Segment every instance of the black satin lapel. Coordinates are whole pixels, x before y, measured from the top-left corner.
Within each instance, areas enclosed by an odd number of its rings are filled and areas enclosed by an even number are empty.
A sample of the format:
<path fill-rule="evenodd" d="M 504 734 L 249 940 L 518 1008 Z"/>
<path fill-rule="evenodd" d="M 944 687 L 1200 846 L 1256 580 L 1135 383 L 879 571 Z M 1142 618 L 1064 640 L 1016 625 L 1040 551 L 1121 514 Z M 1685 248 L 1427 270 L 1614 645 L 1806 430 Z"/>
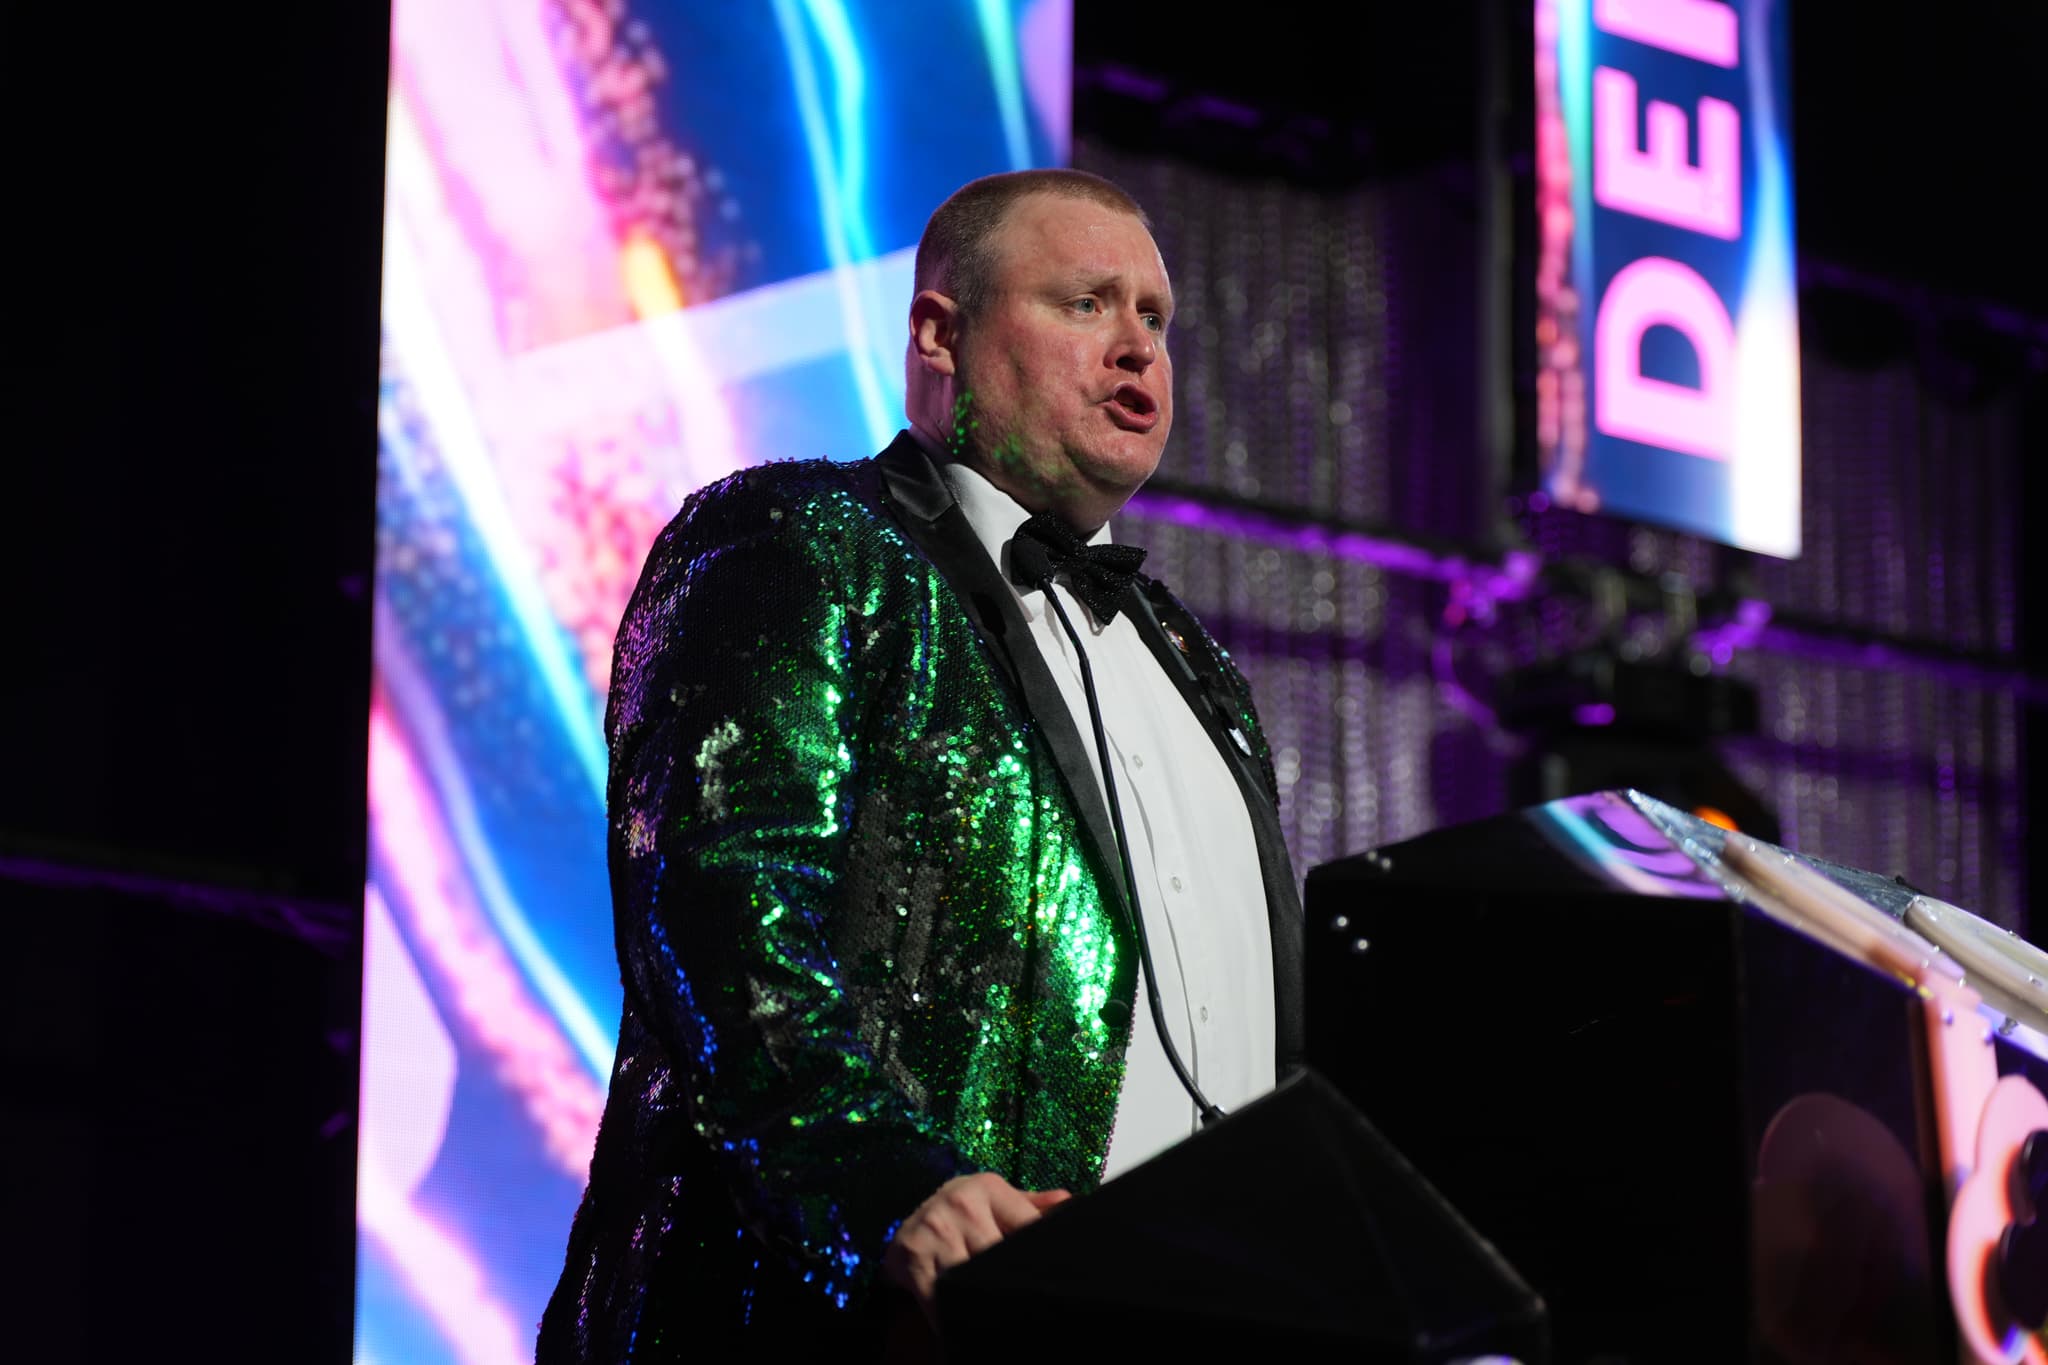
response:
<path fill-rule="evenodd" d="M 898 510 L 923 521 L 933 521 L 957 504 L 933 462 L 910 432 L 903 430 L 877 458 L 876 463 L 888 495 Z"/>
<path fill-rule="evenodd" d="M 1029 646 L 1028 633 L 1011 591 L 990 562 L 987 553 L 928 455 L 906 431 L 877 458 L 888 509 L 913 543 L 954 590 L 968 619 L 1012 687 L 1023 697 L 1026 693 L 1015 656 L 1006 641 L 1021 640 Z"/>
<path fill-rule="evenodd" d="M 1304 1058 L 1305 1016 L 1302 993 L 1305 947 L 1303 914 L 1276 810 L 1255 761 L 1232 738 L 1234 723 L 1213 697 L 1212 690 L 1225 687 L 1223 677 L 1203 677 L 1219 668 L 1199 641 L 1191 641 L 1189 654 L 1176 647 L 1148 596 L 1135 583 L 1125 595 L 1125 604 L 1146 643 L 1209 734 L 1244 799 L 1258 852 L 1271 934 L 1275 993 L 1276 1055 L 1282 1074 Z"/>
<path fill-rule="evenodd" d="M 1110 901 L 1130 912 L 1114 830 L 1083 737 L 1053 676 L 1036 645 L 1013 590 L 1002 577 L 927 453 L 905 432 L 877 460 L 892 517 L 953 590 L 966 615 L 1049 748 L 1078 811 L 1100 885 Z"/>

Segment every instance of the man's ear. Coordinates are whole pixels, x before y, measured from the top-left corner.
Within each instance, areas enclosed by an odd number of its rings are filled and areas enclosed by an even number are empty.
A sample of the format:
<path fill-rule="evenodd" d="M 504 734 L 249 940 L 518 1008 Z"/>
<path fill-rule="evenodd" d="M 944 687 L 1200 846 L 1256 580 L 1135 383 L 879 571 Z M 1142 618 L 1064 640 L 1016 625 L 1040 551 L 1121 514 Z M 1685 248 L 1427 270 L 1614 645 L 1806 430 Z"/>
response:
<path fill-rule="evenodd" d="M 959 338 L 960 310 L 955 300 L 934 290 L 919 291 L 913 300 L 910 311 L 910 345 L 916 359 L 928 372 L 951 377 L 957 373 L 957 347 Z"/>

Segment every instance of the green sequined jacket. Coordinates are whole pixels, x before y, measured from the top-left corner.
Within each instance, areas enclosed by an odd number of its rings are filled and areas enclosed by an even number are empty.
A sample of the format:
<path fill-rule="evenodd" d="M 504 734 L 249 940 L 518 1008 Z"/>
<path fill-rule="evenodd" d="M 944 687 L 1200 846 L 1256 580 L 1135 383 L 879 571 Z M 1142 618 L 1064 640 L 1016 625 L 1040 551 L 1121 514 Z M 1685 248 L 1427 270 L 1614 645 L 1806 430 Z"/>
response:
<path fill-rule="evenodd" d="M 1008 589 L 925 453 L 906 434 L 872 461 L 772 463 L 695 494 L 655 544 L 618 636 L 608 713 L 610 865 L 626 1000 L 610 1093 L 563 1277 L 541 1327 L 542 1361 L 676 1360 L 743 1329 L 752 1341 L 818 1342 L 877 1329 L 868 1302 L 881 1251 L 899 1222 L 951 1175 L 990 1169 L 1023 1188 L 1094 1189 L 1109 1145 L 1136 996 L 1137 953 L 1107 814 L 1076 727 Z M 1271 762 L 1242 676 L 1175 597 L 1145 579 L 1125 604 L 1239 780 L 1259 845 L 1273 935 L 1280 1067 L 1300 1059 L 1300 907 L 1278 827 Z"/>

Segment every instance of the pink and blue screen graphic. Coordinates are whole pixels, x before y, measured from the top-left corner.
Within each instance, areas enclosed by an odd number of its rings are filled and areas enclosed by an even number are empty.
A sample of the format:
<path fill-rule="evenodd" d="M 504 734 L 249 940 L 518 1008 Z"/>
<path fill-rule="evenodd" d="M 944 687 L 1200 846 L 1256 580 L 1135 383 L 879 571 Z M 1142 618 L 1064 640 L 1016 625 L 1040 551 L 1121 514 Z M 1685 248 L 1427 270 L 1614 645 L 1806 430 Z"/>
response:
<path fill-rule="evenodd" d="M 650 543 L 689 492 L 738 468 L 778 457 L 858 458 L 880 449 L 899 426 L 912 249 L 930 209 L 970 177 L 1066 160 L 1070 94 L 1071 0 L 770 0 L 730 5 L 663 0 L 398 0 L 394 7 L 384 243 L 374 686 L 369 729 L 371 873 L 366 895 L 356 1360 L 390 1365 L 530 1361 L 535 1327 L 558 1273 L 605 1093 L 620 1002 L 605 865 L 603 712 L 612 635 Z"/>
<path fill-rule="evenodd" d="M 1538 441 L 1546 495 L 1564 506 L 1640 519 L 1782 558 L 1799 554 L 1801 497 L 1798 353 L 1789 134 L 1786 0 L 1539 0 L 1536 6 Z"/>

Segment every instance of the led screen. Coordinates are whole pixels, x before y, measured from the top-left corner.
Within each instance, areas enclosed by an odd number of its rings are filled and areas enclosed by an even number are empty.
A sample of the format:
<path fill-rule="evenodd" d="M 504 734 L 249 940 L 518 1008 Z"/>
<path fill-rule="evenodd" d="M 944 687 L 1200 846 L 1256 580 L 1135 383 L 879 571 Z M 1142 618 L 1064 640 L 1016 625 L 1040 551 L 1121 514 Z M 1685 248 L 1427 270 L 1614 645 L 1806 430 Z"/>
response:
<path fill-rule="evenodd" d="M 1783 558 L 1798 555 L 1800 528 L 1799 381 L 1788 112 L 1786 0 L 1538 0 L 1536 11 L 1538 438 L 1545 494 L 1565 507 L 1637 518 Z"/>
<path fill-rule="evenodd" d="M 369 724 L 371 873 L 366 895 L 356 1359 L 368 1362 L 524 1362 L 562 1259 L 605 1091 L 620 1000 L 606 883 L 601 728 L 611 638 L 647 546 L 690 491 L 738 467 L 773 458 L 866 456 L 899 427 L 911 252 L 929 209 L 966 178 L 1066 159 L 1071 45 L 1069 0 L 769 0 L 740 6 L 667 0 L 398 0 L 394 7 L 383 278 L 374 697 Z"/>

